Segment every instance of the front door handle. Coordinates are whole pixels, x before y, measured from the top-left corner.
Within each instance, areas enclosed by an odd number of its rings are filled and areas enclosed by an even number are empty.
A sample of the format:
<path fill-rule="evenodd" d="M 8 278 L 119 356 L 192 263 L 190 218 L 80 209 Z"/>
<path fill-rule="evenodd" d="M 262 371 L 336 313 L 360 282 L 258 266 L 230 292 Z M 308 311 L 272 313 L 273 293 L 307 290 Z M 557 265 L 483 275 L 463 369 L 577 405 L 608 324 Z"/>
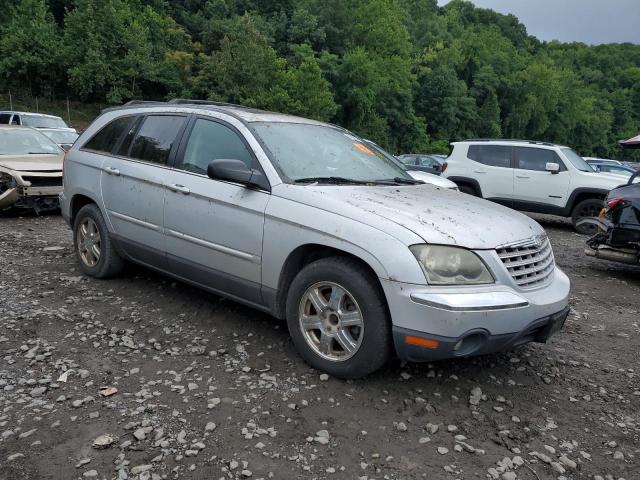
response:
<path fill-rule="evenodd" d="M 116 168 L 112 167 L 105 167 L 104 170 L 107 173 L 111 175 L 119 176 L 120 175 L 120 171 Z"/>
<path fill-rule="evenodd" d="M 178 192 L 187 195 L 191 192 L 189 188 L 182 185 L 176 184 L 171 184 L 170 186 L 169 184 L 169 189 L 175 192 Z"/>
<path fill-rule="evenodd" d="M 516 175 L 516 178 L 525 179 L 529 179 L 530 177 L 531 176 L 521 175 Z"/>
<path fill-rule="evenodd" d="M 486 174 L 487 173 L 486 170 L 474 170 L 474 173 L 482 174 Z"/>

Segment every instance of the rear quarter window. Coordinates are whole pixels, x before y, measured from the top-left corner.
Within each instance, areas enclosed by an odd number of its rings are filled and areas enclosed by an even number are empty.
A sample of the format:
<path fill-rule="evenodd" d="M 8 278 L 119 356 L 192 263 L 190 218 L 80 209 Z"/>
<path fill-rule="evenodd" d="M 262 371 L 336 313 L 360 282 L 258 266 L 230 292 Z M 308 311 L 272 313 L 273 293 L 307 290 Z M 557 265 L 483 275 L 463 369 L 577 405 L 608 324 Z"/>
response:
<path fill-rule="evenodd" d="M 488 166 L 508 168 L 511 168 L 511 157 L 512 147 L 499 145 L 470 145 L 468 149 L 467 156 L 470 159 Z"/>
<path fill-rule="evenodd" d="M 106 125 L 93 136 L 89 141 L 84 144 L 82 148 L 98 152 L 111 153 L 121 137 L 128 129 L 135 117 L 133 116 L 128 116 L 115 119 Z"/>

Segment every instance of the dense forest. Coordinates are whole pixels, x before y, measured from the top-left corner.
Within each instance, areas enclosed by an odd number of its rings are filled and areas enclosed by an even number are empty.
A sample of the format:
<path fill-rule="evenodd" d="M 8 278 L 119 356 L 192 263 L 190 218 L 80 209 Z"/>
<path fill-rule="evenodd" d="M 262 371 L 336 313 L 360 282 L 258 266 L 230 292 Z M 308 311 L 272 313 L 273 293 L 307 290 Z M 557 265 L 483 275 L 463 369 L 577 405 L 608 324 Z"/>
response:
<path fill-rule="evenodd" d="M 88 102 L 119 103 L 132 99 L 166 99 L 174 97 L 213 99 L 307 116 L 340 124 L 397 152 L 433 150 L 447 151 L 449 141 L 471 137 L 497 137 L 538 139 L 571 145 L 583 154 L 614 158 L 624 156 L 616 141 L 640 133 L 640 45 L 620 44 L 593 46 L 577 43 L 543 42 L 529 35 L 516 17 L 503 15 L 457 0 L 441 8 L 432 0 L 0 0 L 0 94 L 11 90 L 46 98 L 70 98 Z"/>

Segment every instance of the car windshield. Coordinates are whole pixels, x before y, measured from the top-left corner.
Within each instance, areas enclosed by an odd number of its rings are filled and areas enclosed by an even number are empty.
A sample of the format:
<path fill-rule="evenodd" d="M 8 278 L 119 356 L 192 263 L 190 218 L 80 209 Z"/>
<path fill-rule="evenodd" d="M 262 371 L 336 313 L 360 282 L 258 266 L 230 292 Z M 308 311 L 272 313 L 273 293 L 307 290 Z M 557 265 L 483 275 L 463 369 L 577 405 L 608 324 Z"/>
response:
<path fill-rule="evenodd" d="M 57 117 L 51 117 L 39 115 L 22 115 L 21 117 L 22 125 L 31 127 L 36 128 L 69 128 L 66 124 L 61 118 Z"/>
<path fill-rule="evenodd" d="M 78 134 L 72 132 L 66 131 L 43 131 L 43 133 L 55 142 L 59 144 L 73 144 L 77 138 Z"/>
<path fill-rule="evenodd" d="M 572 149 L 564 146 L 561 150 L 564 154 L 567 159 L 571 162 L 574 167 L 578 170 L 586 172 L 593 172 L 594 170 L 592 166 L 582 157 Z"/>
<path fill-rule="evenodd" d="M 331 126 L 291 123 L 253 123 L 253 130 L 266 148 L 274 165 L 291 182 L 317 178 L 350 180 L 356 182 L 373 182 L 385 180 L 402 179 L 413 180 L 402 167 L 392 160 L 367 146 L 362 139 L 346 131 Z"/>
<path fill-rule="evenodd" d="M 7 128 L 9 129 L 0 129 L 0 155 L 17 155 L 40 154 L 59 154 L 61 151 L 57 144 L 44 135 L 39 132 L 35 131 Z"/>

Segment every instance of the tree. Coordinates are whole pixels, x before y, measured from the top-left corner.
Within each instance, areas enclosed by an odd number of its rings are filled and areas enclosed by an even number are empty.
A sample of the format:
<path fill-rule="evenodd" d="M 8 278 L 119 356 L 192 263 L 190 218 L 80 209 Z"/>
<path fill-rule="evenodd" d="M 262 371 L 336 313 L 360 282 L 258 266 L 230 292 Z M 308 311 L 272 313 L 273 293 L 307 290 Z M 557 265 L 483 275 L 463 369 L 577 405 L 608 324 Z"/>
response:
<path fill-rule="evenodd" d="M 0 24 L 0 76 L 7 87 L 26 87 L 30 93 L 35 95 L 52 92 L 57 84 L 64 84 L 64 78 L 59 67 L 61 46 L 58 28 L 44 0 L 21 0 L 13 6 L 2 11 L 8 12 L 8 21 L 4 24 Z"/>

